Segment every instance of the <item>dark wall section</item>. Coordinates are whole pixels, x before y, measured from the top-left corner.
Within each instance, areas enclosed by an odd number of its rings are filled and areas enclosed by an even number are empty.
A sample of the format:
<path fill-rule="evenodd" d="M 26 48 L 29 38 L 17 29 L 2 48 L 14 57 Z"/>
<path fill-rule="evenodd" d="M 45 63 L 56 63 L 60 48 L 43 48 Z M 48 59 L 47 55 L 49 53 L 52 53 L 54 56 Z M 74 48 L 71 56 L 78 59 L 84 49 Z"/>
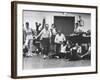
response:
<path fill-rule="evenodd" d="M 54 23 L 56 26 L 57 30 L 61 30 L 65 35 L 69 35 L 69 34 L 73 33 L 74 29 L 75 19 L 75 17 L 71 17 L 59 16 L 54 16 Z"/>

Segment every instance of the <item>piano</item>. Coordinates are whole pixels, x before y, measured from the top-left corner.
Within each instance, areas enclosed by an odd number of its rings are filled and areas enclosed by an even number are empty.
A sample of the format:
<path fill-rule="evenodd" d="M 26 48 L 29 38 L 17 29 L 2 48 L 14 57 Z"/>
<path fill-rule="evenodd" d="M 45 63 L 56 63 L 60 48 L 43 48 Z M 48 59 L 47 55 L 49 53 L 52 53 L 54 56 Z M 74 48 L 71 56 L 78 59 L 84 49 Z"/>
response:
<path fill-rule="evenodd" d="M 77 34 L 72 34 L 68 36 L 67 34 L 66 39 L 67 40 L 68 40 L 72 42 L 73 43 L 91 43 L 91 36 L 86 34 L 87 33 L 79 33 Z"/>

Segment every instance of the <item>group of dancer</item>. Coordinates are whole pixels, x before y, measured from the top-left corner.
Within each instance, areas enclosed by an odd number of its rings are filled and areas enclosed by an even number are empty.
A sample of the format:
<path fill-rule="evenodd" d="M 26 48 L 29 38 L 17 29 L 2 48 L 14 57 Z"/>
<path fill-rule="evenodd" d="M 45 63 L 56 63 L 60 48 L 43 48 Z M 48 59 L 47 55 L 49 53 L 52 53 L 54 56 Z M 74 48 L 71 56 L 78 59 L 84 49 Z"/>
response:
<path fill-rule="evenodd" d="M 66 36 L 59 30 L 58 31 L 53 23 L 51 26 L 51 28 L 49 28 L 49 25 L 45 23 L 45 19 L 43 19 L 42 29 L 40 31 L 39 28 L 41 25 L 40 23 L 36 22 L 36 29 L 34 32 L 29 26 L 29 22 L 27 22 L 25 23 L 26 29 L 23 30 L 23 35 L 24 33 L 23 37 L 24 41 L 23 42 L 23 51 L 25 56 L 32 56 L 34 53 L 43 55 L 44 60 L 46 58 L 63 58 L 72 60 L 73 59 L 81 59 L 85 56 L 89 56 L 88 55 L 90 56 L 91 51 L 90 46 L 91 48 L 90 43 L 88 44 L 71 43 L 70 42 L 69 40 L 66 40 Z M 37 45 L 36 41 L 37 41 L 41 42 L 38 44 L 41 44 L 37 46 L 36 43 Z M 49 54 L 51 51 L 55 53 L 53 54 Z M 78 25 L 82 26 L 83 24 L 81 21 L 82 25 L 80 24 Z M 84 51 L 83 49 L 84 47 Z"/>

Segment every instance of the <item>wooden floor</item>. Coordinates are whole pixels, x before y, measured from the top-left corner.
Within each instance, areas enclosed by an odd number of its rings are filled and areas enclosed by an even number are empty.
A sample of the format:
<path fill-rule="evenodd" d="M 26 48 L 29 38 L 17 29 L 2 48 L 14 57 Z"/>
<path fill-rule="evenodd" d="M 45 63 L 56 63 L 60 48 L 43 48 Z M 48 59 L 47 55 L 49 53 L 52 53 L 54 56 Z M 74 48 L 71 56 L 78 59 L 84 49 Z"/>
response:
<path fill-rule="evenodd" d="M 50 68 L 56 68 L 69 67 L 77 67 L 86 66 L 90 66 L 91 65 L 91 61 L 89 60 L 84 60 L 72 61 L 68 61 L 68 59 L 52 59 L 46 58 L 48 59 L 43 59 L 43 55 L 34 55 L 31 57 L 24 57 L 23 60 L 23 69 L 37 69 Z"/>

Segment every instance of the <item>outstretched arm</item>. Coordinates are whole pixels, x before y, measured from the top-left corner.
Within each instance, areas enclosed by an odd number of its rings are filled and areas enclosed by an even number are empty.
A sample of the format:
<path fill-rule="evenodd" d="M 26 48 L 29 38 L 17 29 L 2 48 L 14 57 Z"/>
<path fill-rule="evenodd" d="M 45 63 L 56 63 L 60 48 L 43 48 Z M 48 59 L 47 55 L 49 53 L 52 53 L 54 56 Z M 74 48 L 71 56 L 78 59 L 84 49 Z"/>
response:
<path fill-rule="evenodd" d="M 43 30 L 35 37 L 37 38 L 41 36 L 43 32 Z"/>

